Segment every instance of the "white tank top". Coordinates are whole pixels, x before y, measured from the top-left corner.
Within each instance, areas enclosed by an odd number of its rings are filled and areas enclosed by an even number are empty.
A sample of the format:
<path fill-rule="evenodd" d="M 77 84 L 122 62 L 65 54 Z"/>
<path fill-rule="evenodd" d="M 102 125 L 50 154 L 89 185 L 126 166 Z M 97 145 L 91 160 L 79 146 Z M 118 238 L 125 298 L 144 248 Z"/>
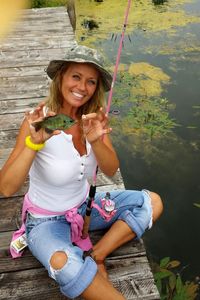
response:
<path fill-rule="evenodd" d="M 82 203 L 87 195 L 89 185 L 87 179 L 92 177 L 94 173 L 96 165 L 96 160 L 90 144 L 86 141 L 87 154 L 82 156 L 79 153 L 75 148 L 72 139 L 72 135 L 62 132 L 58 135 L 56 135 L 47 140 L 44 148 L 37 153 L 30 170 L 29 174 L 30 178 L 30 182 L 28 194 L 32 202 L 38 206 L 53 212 L 61 212 L 72 208 Z"/>

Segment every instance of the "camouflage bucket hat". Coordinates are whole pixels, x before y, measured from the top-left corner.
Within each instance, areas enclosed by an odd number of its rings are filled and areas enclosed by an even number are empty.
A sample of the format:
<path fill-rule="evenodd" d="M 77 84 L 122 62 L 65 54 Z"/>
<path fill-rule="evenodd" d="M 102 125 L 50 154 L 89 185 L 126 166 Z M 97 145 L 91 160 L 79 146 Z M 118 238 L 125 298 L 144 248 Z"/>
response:
<path fill-rule="evenodd" d="M 110 73 L 105 69 L 104 64 L 104 60 L 101 54 L 97 52 L 97 50 L 80 45 L 74 47 L 67 51 L 64 58 L 60 60 L 51 60 L 46 70 L 47 73 L 50 78 L 53 79 L 59 69 L 67 62 L 87 63 L 91 63 L 100 73 L 105 90 L 105 91 L 109 91 L 111 87 L 112 79 L 112 77 Z"/>

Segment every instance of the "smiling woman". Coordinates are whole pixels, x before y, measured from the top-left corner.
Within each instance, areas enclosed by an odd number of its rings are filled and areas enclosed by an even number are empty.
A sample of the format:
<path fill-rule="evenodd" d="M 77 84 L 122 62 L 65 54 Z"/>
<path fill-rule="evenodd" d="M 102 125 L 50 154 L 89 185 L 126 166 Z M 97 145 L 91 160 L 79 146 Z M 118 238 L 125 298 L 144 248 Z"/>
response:
<path fill-rule="evenodd" d="M 132 190 L 115 190 L 110 192 L 106 203 L 112 203 L 112 214 L 110 211 L 104 212 L 102 205 L 106 193 L 99 192 L 94 196 L 93 206 L 96 210 L 92 209 L 89 231 L 104 229 L 108 230 L 104 236 L 93 246 L 88 235 L 83 237 L 83 221 L 90 196 L 89 191 L 89 179 L 93 176 L 97 165 L 106 176 L 114 176 L 119 166 L 119 161 L 108 134 L 112 131 L 108 124 L 108 116 L 105 112 L 104 95 L 111 87 L 112 77 L 105 67 L 102 56 L 95 50 L 84 46 L 78 45 L 68 50 L 63 60 L 51 60 L 47 68 L 47 73 L 52 80 L 49 97 L 32 111 L 27 112 L 21 126 L 16 145 L 14 149 L 1 171 L 0 189 L 4 195 L 9 196 L 17 191 L 24 182 L 28 174 L 30 179 L 29 188 L 24 200 L 23 211 L 23 225 L 12 237 L 15 242 L 25 231 L 29 249 L 32 253 L 45 267 L 48 271 L 49 276 L 57 282 L 62 293 L 69 298 L 74 298 L 80 295 L 85 299 L 107 300 L 118 300 L 126 298 L 110 284 L 104 264 L 105 258 L 118 247 L 135 238 L 140 238 L 146 230 L 152 226 L 152 222 L 156 221 L 162 213 L 162 202 L 158 194 L 145 190 L 138 191 Z M 46 130 L 46 126 L 36 127 L 37 122 L 46 122 L 55 117 L 55 113 L 59 117 L 63 115 L 77 121 L 64 128 L 57 127 L 53 131 Z M 11 247 L 11 253 L 14 258 L 22 255 Z"/>

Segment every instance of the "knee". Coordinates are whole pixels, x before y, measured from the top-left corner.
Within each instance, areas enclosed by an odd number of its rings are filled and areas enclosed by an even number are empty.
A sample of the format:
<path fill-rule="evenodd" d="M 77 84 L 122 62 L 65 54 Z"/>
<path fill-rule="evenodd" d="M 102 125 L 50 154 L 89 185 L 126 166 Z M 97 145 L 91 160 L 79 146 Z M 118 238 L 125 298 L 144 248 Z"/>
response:
<path fill-rule="evenodd" d="M 163 203 L 161 198 L 157 193 L 151 192 L 150 191 L 151 203 L 152 201 L 153 216 L 153 220 L 154 222 L 159 218 L 163 211 Z"/>
<path fill-rule="evenodd" d="M 55 270 L 59 270 L 59 269 L 63 268 L 63 267 L 67 262 L 68 258 L 66 253 L 63 251 L 59 251 L 55 252 L 51 257 L 50 262 L 51 267 Z"/>
<path fill-rule="evenodd" d="M 89 257 L 86 257 L 85 262 L 80 256 L 73 252 L 65 251 L 57 251 L 53 253 L 51 257 L 49 262 L 50 268 L 49 273 L 50 277 L 54 279 L 59 285 L 61 292 L 66 296 L 71 299 L 73 299 L 81 295 L 92 282 L 97 272 L 97 266 L 93 259 Z"/>

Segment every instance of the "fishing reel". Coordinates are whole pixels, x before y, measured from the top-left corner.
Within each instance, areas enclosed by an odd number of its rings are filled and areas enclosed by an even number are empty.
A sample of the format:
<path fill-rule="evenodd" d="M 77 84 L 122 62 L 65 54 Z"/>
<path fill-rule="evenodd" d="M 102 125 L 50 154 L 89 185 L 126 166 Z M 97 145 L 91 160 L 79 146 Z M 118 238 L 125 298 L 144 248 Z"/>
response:
<path fill-rule="evenodd" d="M 112 214 L 112 213 L 115 209 L 115 203 L 114 201 L 110 199 L 110 193 L 108 192 L 106 192 L 105 198 L 101 199 L 102 208 L 103 208 L 106 213 L 111 214 Z"/>

